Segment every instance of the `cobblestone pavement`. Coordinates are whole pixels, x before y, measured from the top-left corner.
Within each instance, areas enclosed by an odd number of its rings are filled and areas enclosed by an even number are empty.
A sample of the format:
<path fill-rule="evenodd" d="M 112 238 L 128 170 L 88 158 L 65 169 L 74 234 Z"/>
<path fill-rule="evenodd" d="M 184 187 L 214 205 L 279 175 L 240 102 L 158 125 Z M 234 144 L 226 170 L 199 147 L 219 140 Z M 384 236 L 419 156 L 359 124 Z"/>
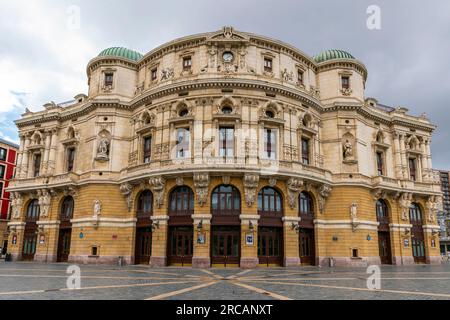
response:
<path fill-rule="evenodd" d="M 147 266 L 130 266 L 124 267 L 81 265 L 81 289 L 69 290 L 66 283 L 69 276 L 66 272 L 69 264 L 0 263 L 0 300 L 40 299 L 87 300 L 109 299 L 128 300 L 143 299 L 156 300 L 160 299 L 177 300 L 256 300 L 277 299 L 281 300 L 324 299 L 418 299 L 422 300 L 435 299 L 450 300 L 450 263 L 436 266 L 420 265 L 399 267 L 393 266 L 381 266 L 381 290 L 370 290 L 366 287 L 368 275 L 365 268 L 322 268 L 314 267 L 288 268 L 259 268 L 254 270 L 228 269 L 215 268 L 204 270 L 188 268 L 170 268 L 154 269 Z"/>

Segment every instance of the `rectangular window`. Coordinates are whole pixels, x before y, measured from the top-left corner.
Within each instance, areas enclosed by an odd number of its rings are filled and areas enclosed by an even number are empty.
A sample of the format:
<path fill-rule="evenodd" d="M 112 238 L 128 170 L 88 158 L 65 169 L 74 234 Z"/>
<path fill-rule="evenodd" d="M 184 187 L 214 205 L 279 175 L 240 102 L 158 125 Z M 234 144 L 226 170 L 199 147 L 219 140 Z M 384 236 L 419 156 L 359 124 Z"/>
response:
<path fill-rule="evenodd" d="M 184 57 L 183 60 L 183 68 L 184 70 L 189 69 L 192 67 L 192 59 L 189 55 L 188 57 Z"/>
<path fill-rule="evenodd" d="M 3 148 L 0 148 L 0 161 L 6 161 L 7 154 L 7 150 Z"/>
<path fill-rule="evenodd" d="M 219 151 L 219 156 L 222 157 L 234 157 L 234 128 L 227 128 L 221 127 L 219 130 L 219 138 L 220 142 Z"/>
<path fill-rule="evenodd" d="M 72 172 L 74 167 L 75 149 L 76 148 L 69 148 L 67 151 L 67 170 L 68 172 Z"/>
<path fill-rule="evenodd" d="M 379 176 L 383 176 L 384 175 L 383 164 L 383 156 L 382 152 L 378 152 L 376 153 L 377 167 L 377 172 Z"/>
<path fill-rule="evenodd" d="M 409 159 L 409 163 L 410 177 L 411 180 L 416 181 L 416 160 L 414 159 Z"/>
<path fill-rule="evenodd" d="M 276 130 L 272 129 L 264 129 L 264 157 L 267 159 L 275 160 L 277 155 L 276 151 L 277 149 Z"/>
<path fill-rule="evenodd" d="M 150 163 L 151 159 L 151 151 L 152 137 L 150 136 L 144 138 L 144 144 L 143 148 L 144 158 L 144 163 Z"/>
<path fill-rule="evenodd" d="M 112 86 L 113 84 L 113 73 L 106 73 L 105 76 L 105 86 Z"/>
<path fill-rule="evenodd" d="M 304 78 L 304 72 L 302 70 L 298 70 L 298 82 L 299 84 L 303 84 Z"/>
<path fill-rule="evenodd" d="M 270 58 L 264 58 L 264 71 L 268 72 L 272 72 L 272 59 Z"/>
<path fill-rule="evenodd" d="M 157 79 L 157 68 L 155 68 L 151 70 L 151 80 L 154 81 Z"/>
<path fill-rule="evenodd" d="M 309 144 L 309 139 L 304 138 L 303 137 L 301 141 L 302 153 L 302 162 L 304 165 L 308 165 L 310 164 L 310 160 L 309 153 L 310 155 Z"/>
<path fill-rule="evenodd" d="M 176 157 L 179 158 L 186 158 L 190 156 L 189 149 L 190 151 L 190 133 L 189 129 L 183 128 L 181 128 L 177 130 L 177 136 Z"/>
<path fill-rule="evenodd" d="M 36 154 L 34 157 L 34 177 L 36 177 L 40 176 L 41 157 L 41 154 Z"/>
<path fill-rule="evenodd" d="M 350 87 L 350 78 L 347 76 L 343 76 L 341 77 L 342 89 L 349 89 Z"/>
<path fill-rule="evenodd" d="M 1 165 L 0 166 L 0 179 L 4 179 L 5 175 L 5 166 Z"/>

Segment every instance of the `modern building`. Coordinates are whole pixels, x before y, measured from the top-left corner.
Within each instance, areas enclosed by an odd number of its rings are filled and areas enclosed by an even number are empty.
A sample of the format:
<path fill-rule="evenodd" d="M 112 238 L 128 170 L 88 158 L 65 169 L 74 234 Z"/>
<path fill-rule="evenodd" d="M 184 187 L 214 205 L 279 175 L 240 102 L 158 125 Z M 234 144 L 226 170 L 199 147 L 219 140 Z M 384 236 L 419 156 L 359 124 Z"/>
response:
<path fill-rule="evenodd" d="M 8 244 L 8 239 L 7 224 L 9 220 L 10 208 L 10 194 L 5 190 L 9 185 L 9 181 L 13 178 L 15 170 L 17 153 L 19 146 L 6 140 L 0 139 L 0 249 L 0 256 L 2 252 L 7 250 Z"/>
<path fill-rule="evenodd" d="M 441 250 L 441 254 L 446 255 L 450 252 L 450 193 L 449 184 L 450 172 L 441 170 L 439 172 L 440 176 L 441 186 L 443 195 L 442 202 L 442 207 L 438 214 L 438 219 L 441 226 L 440 244 Z"/>
<path fill-rule="evenodd" d="M 108 48 L 90 61 L 87 67 L 89 95 L 78 94 L 73 102 L 61 104 L 49 103 L 39 112 L 26 112 L 16 123 L 21 134 L 17 176 L 9 189 L 14 196 L 10 238 L 12 255 L 15 260 L 66 261 L 81 263 L 143 263 L 155 266 L 175 265 L 201 267 L 218 266 L 298 266 L 302 264 L 360 266 L 385 263 L 390 264 L 439 263 L 439 226 L 436 219 L 436 206 L 441 195 L 439 180 L 432 169 L 430 139 L 436 127 L 424 116 L 411 116 L 405 107 L 391 108 L 364 96 L 368 72 L 364 64 L 343 50 L 329 50 L 313 57 L 281 41 L 224 27 L 219 31 L 189 36 L 169 42 L 145 54 L 122 48 Z"/>

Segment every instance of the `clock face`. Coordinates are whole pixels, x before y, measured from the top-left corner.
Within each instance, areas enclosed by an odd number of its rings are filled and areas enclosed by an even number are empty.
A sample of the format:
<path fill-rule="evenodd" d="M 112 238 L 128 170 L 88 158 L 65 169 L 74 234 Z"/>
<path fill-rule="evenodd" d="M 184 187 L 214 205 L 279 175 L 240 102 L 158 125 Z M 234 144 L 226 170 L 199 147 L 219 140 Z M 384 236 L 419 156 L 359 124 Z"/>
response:
<path fill-rule="evenodd" d="M 233 53 L 231 52 L 224 52 L 223 55 L 223 60 L 226 62 L 232 62 L 234 58 Z"/>

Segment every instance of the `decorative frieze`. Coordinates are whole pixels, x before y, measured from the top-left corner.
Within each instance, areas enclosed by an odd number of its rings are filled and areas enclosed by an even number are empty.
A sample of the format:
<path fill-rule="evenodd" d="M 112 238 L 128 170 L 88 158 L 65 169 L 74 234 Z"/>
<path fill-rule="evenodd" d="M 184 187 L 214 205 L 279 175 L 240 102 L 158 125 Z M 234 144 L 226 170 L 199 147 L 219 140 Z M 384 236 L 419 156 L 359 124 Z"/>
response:
<path fill-rule="evenodd" d="M 245 199 L 246 203 L 248 207 L 252 207 L 255 201 L 256 191 L 258 187 L 259 181 L 259 175 L 251 174 L 245 174 L 243 182 L 244 187 Z"/>
<path fill-rule="evenodd" d="M 207 203 L 208 199 L 208 189 L 210 181 L 209 174 L 207 173 L 194 173 L 194 178 L 193 176 L 194 183 L 195 189 L 196 187 L 196 192 L 198 204 L 202 207 Z"/>

